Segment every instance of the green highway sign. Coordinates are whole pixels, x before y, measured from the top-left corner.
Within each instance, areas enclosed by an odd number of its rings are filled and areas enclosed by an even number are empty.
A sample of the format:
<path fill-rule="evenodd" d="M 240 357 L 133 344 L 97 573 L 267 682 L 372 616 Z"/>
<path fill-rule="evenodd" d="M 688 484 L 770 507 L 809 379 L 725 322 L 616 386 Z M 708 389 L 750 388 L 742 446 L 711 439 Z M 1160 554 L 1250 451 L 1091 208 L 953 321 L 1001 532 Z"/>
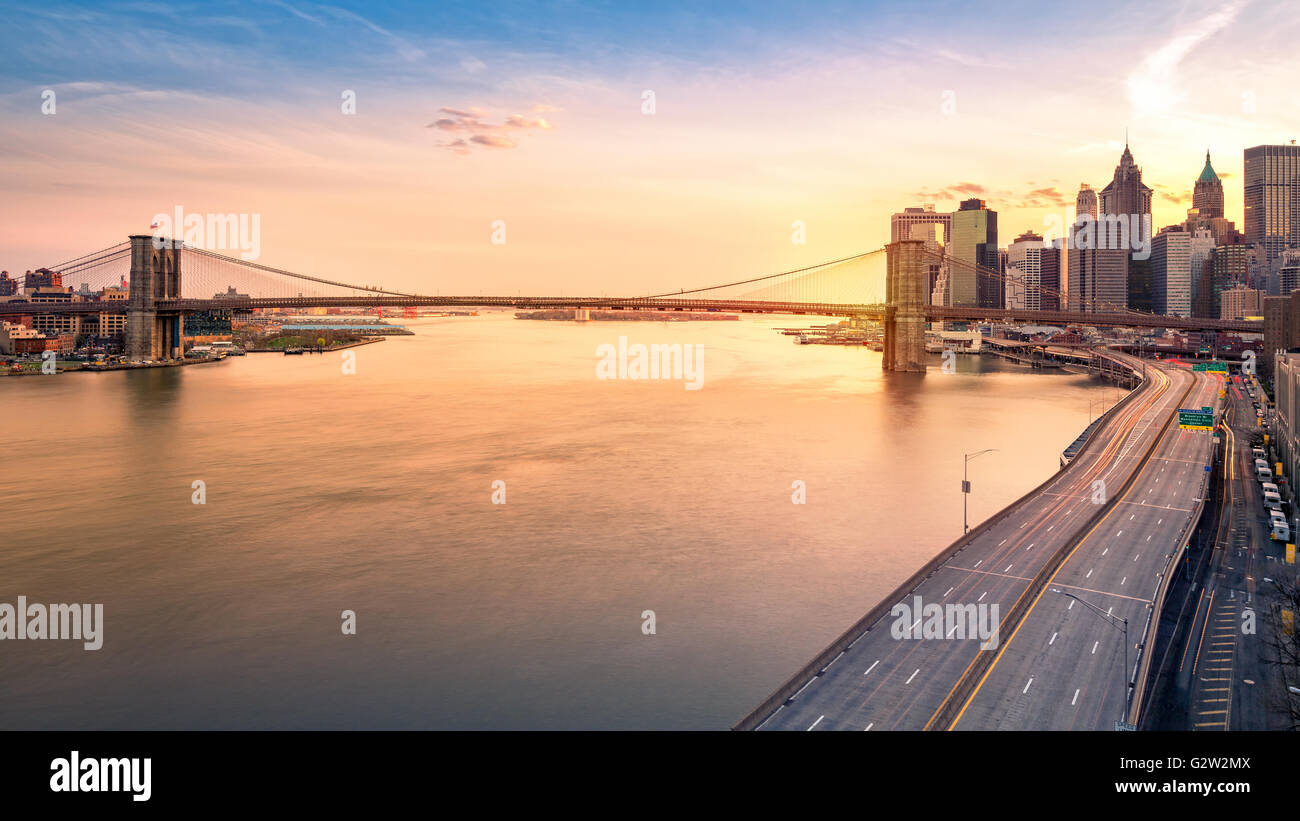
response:
<path fill-rule="evenodd" d="M 1211 431 L 1214 426 L 1214 416 L 1212 410 L 1207 408 L 1200 409 L 1179 409 L 1179 425 L 1182 429 Z"/>
<path fill-rule="evenodd" d="M 1227 362 L 1197 362 L 1193 363 L 1193 371 L 1204 372 L 1210 372 L 1227 373 Z"/>

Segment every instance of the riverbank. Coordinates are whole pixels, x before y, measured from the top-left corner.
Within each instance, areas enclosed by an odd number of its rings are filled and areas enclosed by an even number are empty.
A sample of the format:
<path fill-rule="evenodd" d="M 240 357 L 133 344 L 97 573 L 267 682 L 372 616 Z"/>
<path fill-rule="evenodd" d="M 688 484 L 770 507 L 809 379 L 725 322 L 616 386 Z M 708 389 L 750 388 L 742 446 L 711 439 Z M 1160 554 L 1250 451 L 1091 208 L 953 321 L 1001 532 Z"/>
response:
<path fill-rule="evenodd" d="M 324 353 L 386 341 L 383 337 L 377 337 L 353 341 L 321 348 L 316 346 L 302 346 L 301 350 L 305 353 Z M 274 348 L 245 348 L 245 353 L 285 353 L 286 347 L 276 347 Z"/>
<path fill-rule="evenodd" d="M 174 367 L 204 364 L 223 361 L 223 359 L 187 359 L 148 363 L 127 363 L 108 365 L 99 365 L 80 363 L 56 363 L 56 374 L 88 372 L 101 372 Z M 15 371 L 10 368 L 0 371 L 0 376 L 30 376 L 53 375 L 43 373 L 41 361 L 32 363 L 23 363 L 23 370 Z M 67 367 L 67 365 L 76 365 L 76 367 Z"/>

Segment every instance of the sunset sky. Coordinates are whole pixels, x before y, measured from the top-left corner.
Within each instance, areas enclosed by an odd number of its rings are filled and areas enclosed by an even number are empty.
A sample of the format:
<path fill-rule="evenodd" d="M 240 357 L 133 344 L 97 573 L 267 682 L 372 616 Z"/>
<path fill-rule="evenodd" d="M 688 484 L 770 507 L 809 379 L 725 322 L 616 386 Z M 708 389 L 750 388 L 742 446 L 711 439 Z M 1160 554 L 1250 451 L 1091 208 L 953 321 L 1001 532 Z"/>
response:
<path fill-rule="evenodd" d="M 949 211 L 965 196 L 982 196 L 999 214 L 1001 245 L 1071 207 L 1081 181 L 1099 188 L 1112 176 L 1126 135 L 1155 197 L 1156 227 L 1183 217 L 1207 147 L 1224 182 L 1228 217 L 1241 225 L 1242 148 L 1300 138 L 1300 20 L 1287 2 L 1003 4 L 993 13 L 959 3 L 813 4 L 576 3 L 338 4 L 272 0 L 216 6 L 194 3 L 0 3 L 0 266 L 13 272 L 58 262 L 144 232 L 158 212 L 261 214 L 261 263 L 322 276 L 441 293 L 643 293 L 738 279 L 871 250 L 888 241 L 890 213 L 925 201 Z M 807 225 L 806 245 L 790 242 L 795 219 Z M 494 220 L 505 220 L 506 244 L 491 243 Z M 356 92 L 356 114 L 341 112 L 344 90 Z M 55 92 L 56 113 L 42 114 L 42 93 Z M 641 111 L 646 90 L 654 92 L 654 114 Z"/>

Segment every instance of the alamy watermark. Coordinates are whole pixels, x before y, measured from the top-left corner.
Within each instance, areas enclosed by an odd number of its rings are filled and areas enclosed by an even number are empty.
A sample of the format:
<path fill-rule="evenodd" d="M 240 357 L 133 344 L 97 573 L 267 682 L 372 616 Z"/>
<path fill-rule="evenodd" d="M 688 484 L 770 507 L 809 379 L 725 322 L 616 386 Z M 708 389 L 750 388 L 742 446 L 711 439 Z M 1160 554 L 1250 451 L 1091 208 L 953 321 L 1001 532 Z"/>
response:
<path fill-rule="evenodd" d="M 700 390 L 703 386 L 703 366 L 704 344 L 667 344 L 655 343 L 648 345 L 640 343 L 629 344 L 627 336 L 619 336 L 617 346 L 606 342 L 596 347 L 596 356 L 600 358 L 596 365 L 596 378 L 602 380 L 647 380 L 672 379 L 686 381 L 685 390 Z"/>
<path fill-rule="evenodd" d="M 17 605 L 0 601 L 0 640 L 16 640 L 61 639 L 82 641 L 85 650 L 100 650 L 103 644 L 103 604 L 52 604 L 28 603 L 26 596 L 17 596 Z"/>
<path fill-rule="evenodd" d="M 184 213 L 183 208 L 177 204 L 172 215 L 161 213 L 155 214 L 151 225 L 154 249 L 163 250 L 171 240 L 182 240 L 185 245 L 213 251 L 239 251 L 241 259 L 248 261 L 256 260 L 260 255 L 260 214 Z"/>
<path fill-rule="evenodd" d="M 1049 214 L 1044 217 L 1044 247 L 1064 248 L 1067 243 L 1070 249 L 1123 250 L 1131 252 L 1135 260 L 1149 259 L 1151 253 L 1152 223 L 1151 214 L 1104 214 L 1096 218 L 1088 213 L 1082 213 L 1067 227 L 1067 219 L 1061 214 Z"/>

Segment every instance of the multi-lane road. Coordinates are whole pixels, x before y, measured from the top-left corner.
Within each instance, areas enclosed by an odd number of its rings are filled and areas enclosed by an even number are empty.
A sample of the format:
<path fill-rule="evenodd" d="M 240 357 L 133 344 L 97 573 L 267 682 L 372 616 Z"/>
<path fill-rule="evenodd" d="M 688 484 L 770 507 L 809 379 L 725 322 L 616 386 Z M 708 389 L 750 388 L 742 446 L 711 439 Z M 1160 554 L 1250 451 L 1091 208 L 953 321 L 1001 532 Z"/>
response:
<path fill-rule="evenodd" d="M 1285 709 L 1278 709 L 1277 700 L 1291 698 L 1273 646 L 1281 609 L 1284 603 L 1273 584 L 1273 578 L 1292 576 L 1295 568 L 1285 565 L 1285 544 L 1271 540 L 1268 514 L 1253 469 L 1252 438 L 1263 432 L 1244 384 L 1232 381 L 1226 385 L 1227 407 L 1218 431 L 1225 444 L 1222 511 L 1203 577 L 1197 576 L 1178 606 L 1185 617 L 1169 638 L 1161 668 L 1164 675 L 1162 704 L 1152 723 L 1154 728 L 1204 731 L 1291 729 Z"/>
<path fill-rule="evenodd" d="M 737 726 L 746 729 L 827 730 L 954 729 L 1109 729 L 1125 714 L 1125 682 L 1136 669 L 1151 602 L 1206 484 L 1211 435 L 1178 428 L 1178 407 L 1218 407 L 1219 379 L 1181 367 L 1147 362 L 1147 381 L 1111 412 L 1076 460 L 1037 490 L 995 516 L 949 550 L 924 578 L 894 594 Z M 962 635 L 977 623 L 1002 625 L 994 643 Z M 1118 622 L 1128 619 L 1128 653 Z"/>

